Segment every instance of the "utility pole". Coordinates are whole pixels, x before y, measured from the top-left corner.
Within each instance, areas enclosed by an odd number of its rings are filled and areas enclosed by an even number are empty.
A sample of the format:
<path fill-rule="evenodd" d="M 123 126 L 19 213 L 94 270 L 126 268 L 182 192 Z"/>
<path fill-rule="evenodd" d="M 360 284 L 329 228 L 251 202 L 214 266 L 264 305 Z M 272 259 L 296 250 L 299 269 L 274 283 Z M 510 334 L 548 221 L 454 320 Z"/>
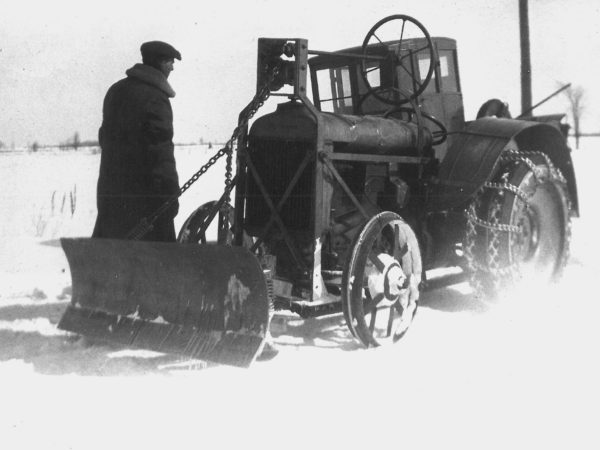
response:
<path fill-rule="evenodd" d="M 531 70 L 530 45 L 528 7 L 528 0 L 519 0 L 519 12 L 520 34 L 521 66 L 521 110 L 522 114 L 527 111 L 530 111 L 532 106 L 532 93 Z"/>

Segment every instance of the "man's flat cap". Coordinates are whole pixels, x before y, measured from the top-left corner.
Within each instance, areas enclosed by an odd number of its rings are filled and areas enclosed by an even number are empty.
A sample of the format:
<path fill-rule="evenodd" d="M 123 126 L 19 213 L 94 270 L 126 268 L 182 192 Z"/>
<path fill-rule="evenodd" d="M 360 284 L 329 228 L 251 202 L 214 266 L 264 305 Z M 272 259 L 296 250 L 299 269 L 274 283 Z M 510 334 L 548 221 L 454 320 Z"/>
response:
<path fill-rule="evenodd" d="M 141 51 L 142 57 L 163 57 L 176 59 L 181 60 L 181 54 L 174 47 L 167 43 L 160 41 L 150 41 L 142 44 L 140 49 Z"/>

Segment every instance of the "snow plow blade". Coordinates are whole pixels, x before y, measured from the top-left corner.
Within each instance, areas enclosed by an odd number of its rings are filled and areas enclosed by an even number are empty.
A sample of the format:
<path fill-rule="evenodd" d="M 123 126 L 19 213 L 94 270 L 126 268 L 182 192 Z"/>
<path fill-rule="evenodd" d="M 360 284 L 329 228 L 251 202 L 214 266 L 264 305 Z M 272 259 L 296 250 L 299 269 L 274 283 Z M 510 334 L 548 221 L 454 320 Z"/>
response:
<path fill-rule="evenodd" d="M 169 353 L 176 353 L 187 357 L 236 366 L 246 367 L 251 364 L 262 349 L 269 324 L 270 299 L 265 276 L 256 257 L 245 248 L 221 246 L 216 244 L 200 245 L 85 238 L 69 239 L 65 238 L 60 240 L 70 266 L 72 281 L 72 300 L 58 325 L 60 329 L 124 345 Z"/>

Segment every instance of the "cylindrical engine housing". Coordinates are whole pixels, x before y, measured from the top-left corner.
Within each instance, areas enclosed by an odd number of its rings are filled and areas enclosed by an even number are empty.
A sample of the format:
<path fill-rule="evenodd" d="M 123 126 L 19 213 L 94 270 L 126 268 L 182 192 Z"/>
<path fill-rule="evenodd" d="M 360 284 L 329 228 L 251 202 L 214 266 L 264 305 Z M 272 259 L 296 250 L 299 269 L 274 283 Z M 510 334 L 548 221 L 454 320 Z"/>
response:
<path fill-rule="evenodd" d="M 403 121 L 393 118 L 386 118 L 374 116 L 358 116 L 327 113 L 321 113 L 323 122 L 323 135 L 325 141 L 330 141 L 334 143 L 334 149 L 338 148 L 344 152 L 368 154 L 394 154 L 401 155 L 413 153 L 417 146 L 418 127 L 414 123 Z M 250 136 L 254 139 L 261 139 L 293 141 L 310 141 L 314 139 L 317 133 L 316 120 L 306 106 L 295 101 L 278 105 L 277 110 L 256 120 L 250 131 Z M 431 145 L 432 137 L 428 129 L 422 129 L 423 146 L 427 148 Z"/>

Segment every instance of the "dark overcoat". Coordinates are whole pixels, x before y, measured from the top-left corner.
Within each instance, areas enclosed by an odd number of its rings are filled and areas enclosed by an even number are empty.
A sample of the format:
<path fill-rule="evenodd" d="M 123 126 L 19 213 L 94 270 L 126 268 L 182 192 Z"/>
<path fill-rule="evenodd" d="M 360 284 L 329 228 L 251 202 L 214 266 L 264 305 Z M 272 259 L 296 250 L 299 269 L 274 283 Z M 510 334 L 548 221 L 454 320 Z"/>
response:
<path fill-rule="evenodd" d="M 103 122 L 98 134 L 101 148 L 101 158 L 97 190 L 97 203 L 98 215 L 92 237 L 105 238 L 124 238 L 144 218 L 149 216 L 169 198 L 180 190 L 174 155 L 173 134 L 173 116 L 170 100 L 175 94 L 162 72 L 148 65 L 137 64 L 126 71 L 127 77 L 112 85 L 106 94 L 103 106 Z M 142 239 L 156 241 L 175 241 L 175 232 L 173 219 L 177 213 L 178 205 L 176 204 L 155 223 L 154 228 Z"/>

